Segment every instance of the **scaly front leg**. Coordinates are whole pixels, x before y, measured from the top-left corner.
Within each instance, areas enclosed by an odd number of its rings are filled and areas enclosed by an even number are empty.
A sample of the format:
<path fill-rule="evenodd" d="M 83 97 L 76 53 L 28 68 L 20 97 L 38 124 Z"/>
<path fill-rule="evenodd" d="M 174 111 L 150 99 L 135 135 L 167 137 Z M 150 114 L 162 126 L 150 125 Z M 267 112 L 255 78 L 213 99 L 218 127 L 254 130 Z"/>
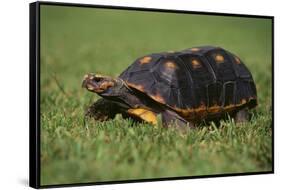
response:
<path fill-rule="evenodd" d="M 108 100 L 102 98 L 98 100 L 89 107 L 86 111 L 85 116 L 88 117 L 93 118 L 96 120 L 101 121 L 105 121 L 111 119 L 113 119 L 118 112 L 118 106 L 114 103 L 112 101 Z"/>

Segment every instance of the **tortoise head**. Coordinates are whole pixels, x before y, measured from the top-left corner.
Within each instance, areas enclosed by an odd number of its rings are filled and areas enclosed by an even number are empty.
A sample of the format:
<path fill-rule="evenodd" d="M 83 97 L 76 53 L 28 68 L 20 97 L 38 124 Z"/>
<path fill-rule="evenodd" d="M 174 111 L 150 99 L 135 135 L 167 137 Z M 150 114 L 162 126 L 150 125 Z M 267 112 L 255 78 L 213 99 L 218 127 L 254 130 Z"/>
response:
<path fill-rule="evenodd" d="M 102 96 L 117 96 L 121 93 L 119 92 L 122 86 L 122 82 L 121 79 L 117 79 L 107 76 L 97 74 L 93 74 L 91 73 L 85 75 L 83 80 L 82 87 L 86 88 L 88 91 L 96 93 Z"/>

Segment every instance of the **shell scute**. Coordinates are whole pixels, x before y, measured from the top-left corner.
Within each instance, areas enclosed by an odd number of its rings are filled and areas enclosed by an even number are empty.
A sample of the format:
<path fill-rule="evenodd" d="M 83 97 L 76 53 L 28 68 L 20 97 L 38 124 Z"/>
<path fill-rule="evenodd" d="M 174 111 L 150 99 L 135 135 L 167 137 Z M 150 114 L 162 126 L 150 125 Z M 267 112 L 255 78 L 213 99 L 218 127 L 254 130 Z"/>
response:
<path fill-rule="evenodd" d="M 120 75 L 120 78 L 124 80 L 128 86 L 136 89 L 144 93 L 153 100 L 174 110 L 180 115 L 187 119 L 205 118 L 212 114 L 232 111 L 249 104 L 253 107 L 257 104 L 256 97 L 256 88 L 251 74 L 240 58 L 229 52 L 219 47 L 206 46 L 187 49 L 182 51 L 177 51 L 174 53 L 161 53 L 148 55 L 136 60 L 133 64 Z"/>

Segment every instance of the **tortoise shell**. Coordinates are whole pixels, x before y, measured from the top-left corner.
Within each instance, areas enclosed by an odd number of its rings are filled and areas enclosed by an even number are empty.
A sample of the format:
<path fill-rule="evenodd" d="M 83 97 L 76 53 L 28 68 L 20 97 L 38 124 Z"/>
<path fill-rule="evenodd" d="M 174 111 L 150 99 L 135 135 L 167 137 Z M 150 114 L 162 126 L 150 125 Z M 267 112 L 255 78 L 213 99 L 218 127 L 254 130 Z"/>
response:
<path fill-rule="evenodd" d="M 252 108 L 257 105 L 257 94 L 255 84 L 251 74 L 240 58 L 233 54 L 219 47 L 205 46 L 201 47 L 192 48 L 176 52 L 155 53 L 139 58 L 120 75 L 119 77 L 125 81 L 128 86 L 142 92 L 152 99 L 161 104 L 167 106 L 185 118 L 190 120 L 206 118 L 207 116 L 214 115 L 221 113 L 236 111 L 245 107 Z"/>

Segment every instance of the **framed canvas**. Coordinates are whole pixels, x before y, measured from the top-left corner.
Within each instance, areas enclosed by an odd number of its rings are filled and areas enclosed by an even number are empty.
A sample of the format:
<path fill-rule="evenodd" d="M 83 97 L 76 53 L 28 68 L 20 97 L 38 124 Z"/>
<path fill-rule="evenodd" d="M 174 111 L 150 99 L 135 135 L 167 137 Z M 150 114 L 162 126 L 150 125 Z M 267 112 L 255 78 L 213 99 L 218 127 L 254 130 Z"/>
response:
<path fill-rule="evenodd" d="M 268 16 L 186 11 L 64 3 L 44 2 L 35 2 L 30 4 L 30 186 L 35 188 L 137 182 L 242 175 L 265 174 L 274 173 L 273 147 L 274 127 L 273 122 L 274 100 L 273 96 L 274 42 L 274 17 Z"/>

